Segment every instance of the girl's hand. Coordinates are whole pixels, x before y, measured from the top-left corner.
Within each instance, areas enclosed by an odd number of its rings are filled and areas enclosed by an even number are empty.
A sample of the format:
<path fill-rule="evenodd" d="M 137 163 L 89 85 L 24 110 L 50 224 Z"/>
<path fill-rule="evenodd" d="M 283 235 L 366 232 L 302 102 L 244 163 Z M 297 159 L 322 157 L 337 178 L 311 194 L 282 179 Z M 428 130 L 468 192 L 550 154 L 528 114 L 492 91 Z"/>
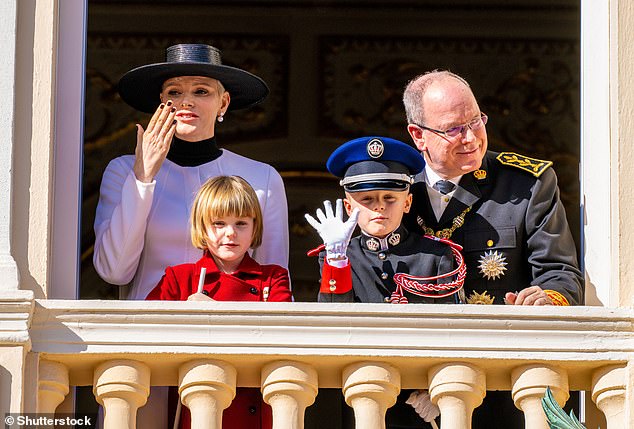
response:
<path fill-rule="evenodd" d="M 175 120 L 176 108 L 172 106 L 172 101 L 170 100 L 165 104 L 161 104 L 152 117 L 145 131 L 140 124 L 137 124 L 137 143 L 135 151 L 135 161 L 133 169 L 135 175 L 138 180 L 145 183 L 149 183 L 153 181 L 166 157 L 176 130 L 176 122 Z"/>
<path fill-rule="evenodd" d="M 214 301 L 213 299 L 206 295 L 202 293 L 194 293 L 187 298 L 187 301 Z"/>

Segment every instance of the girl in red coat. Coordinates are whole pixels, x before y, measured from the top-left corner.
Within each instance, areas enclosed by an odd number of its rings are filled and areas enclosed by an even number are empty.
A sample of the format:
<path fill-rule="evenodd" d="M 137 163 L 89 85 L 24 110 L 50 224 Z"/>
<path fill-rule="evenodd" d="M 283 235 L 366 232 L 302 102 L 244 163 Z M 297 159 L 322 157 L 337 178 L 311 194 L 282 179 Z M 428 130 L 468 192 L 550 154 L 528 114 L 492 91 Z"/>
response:
<path fill-rule="evenodd" d="M 263 229 L 262 215 L 257 196 L 252 187 L 243 179 L 237 176 L 218 176 L 209 180 L 200 188 L 193 204 L 191 219 L 191 234 L 193 246 L 203 250 L 203 257 L 198 262 L 168 267 L 162 279 L 148 296 L 148 300 L 176 300 L 261 301 L 291 301 L 288 270 L 276 265 L 261 265 L 251 258 L 247 251 L 261 244 Z M 223 428 L 267 429 L 272 427 L 272 417 L 270 407 L 264 403 L 259 390 L 251 388 L 239 388 L 231 406 L 223 412 Z M 190 414 L 185 408 L 181 415 L 179 428 L 190 429 Z"/>

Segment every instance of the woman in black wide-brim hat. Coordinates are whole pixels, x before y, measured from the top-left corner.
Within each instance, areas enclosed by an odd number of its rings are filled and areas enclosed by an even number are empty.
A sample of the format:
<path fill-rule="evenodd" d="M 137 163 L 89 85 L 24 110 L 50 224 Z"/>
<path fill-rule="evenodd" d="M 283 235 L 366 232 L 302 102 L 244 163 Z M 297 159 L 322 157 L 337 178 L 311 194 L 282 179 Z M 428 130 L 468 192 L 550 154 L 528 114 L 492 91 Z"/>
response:
<path fill-rule="evenodd" d="M 159 281 L 166 267 L 199 260 L 200 251 L 191 244 L 188 221 L 194 197 L 199 188 L 208 178 L 220 175 L 235 175 L 243 177 L 255 190 L 262 208 L 264 225 L 262 244 L 252 255 L 259 264 L 275 264 L 288 268 L 288 235 L 287 206 L 283 182 L 277 171 L 268 165 L 217 147 L 215 130 L 228 111 L 247 108 L 261 102 L 268 94 L 268 88 L 262 79 L 243 70 L 221 64 L 220 51 L 211 46 L 198 44 L 180 44 L 168 48 L 165 62 L 141 66 L 126 73 L 119 82 L 119 92 L 123 100 L 136 109 L 153 114 L 146 128 L 137 124 L 137 140 L 135 154 L 122 156 L 111 161 L 103 175 L 95 221 L 96 237 L 93 260 L 96 270 L 105 281 L 118 285 L 133 284 L 128 294 L 128 299 L 144 299 Z"/>

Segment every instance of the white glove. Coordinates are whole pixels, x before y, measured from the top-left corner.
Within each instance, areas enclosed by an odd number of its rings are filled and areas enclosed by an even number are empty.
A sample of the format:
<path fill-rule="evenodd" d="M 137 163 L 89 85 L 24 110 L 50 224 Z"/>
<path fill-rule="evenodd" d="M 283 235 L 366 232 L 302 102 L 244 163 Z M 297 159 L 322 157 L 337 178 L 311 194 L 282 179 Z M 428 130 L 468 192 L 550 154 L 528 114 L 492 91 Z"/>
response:
<path fill-rule="evenodd" d="M 406 403 L 412 406 L 420 417 L 427 422 L 431 422 L 440 415 L 440 412 L 438 406 L 432 403 L 429 395 L 427 390 L 418 390 L 413 392 L 406 401 Z"/>
<path fill-rule="evenodd" d="M 330 201 L 324 201 L 325 215 L 321 208 L 317 210 L 316 214 L 318 221 L 309 214 L 305 214 L 305 217 L 308 222 L 318 233 L 324 242 L 326 250 L 326 256 L 328 260 L 339 260 L 346 259 L 346 251 L 353 232 L 357 224 L 357 220 L 359 215 L 359 209 L 355 208 L 346 222 L 343 222 L 343 203 L 341 199 L 336 199 L 336 211 L 334 214 Z"/>

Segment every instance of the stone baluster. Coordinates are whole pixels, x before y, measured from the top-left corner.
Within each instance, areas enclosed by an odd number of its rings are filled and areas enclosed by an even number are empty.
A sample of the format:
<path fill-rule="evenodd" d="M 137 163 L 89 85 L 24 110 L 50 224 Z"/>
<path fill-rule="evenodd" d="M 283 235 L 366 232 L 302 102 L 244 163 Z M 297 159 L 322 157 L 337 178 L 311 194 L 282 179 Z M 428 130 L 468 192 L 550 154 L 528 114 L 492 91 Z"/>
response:
<path fill-rule="evenodd" d="M 471 425 L 473 410 L 481 404 L 486 393 L 486 376 L 482 370 L 473 365 L 465 363 L 446 363 L 431 368 L 428 374 L 429 384 L 429 392 L 432 402 L 438 405 L 441 413 L 441 429 L 470 429 Z"/>
<path fill-rule="evenodd" d="M 627 386 L 627 367 L 616 365 L 601 368 L 595 371 L 592 378 L 592 399 L 605 416 L 607 424 L 607 429 L 624 429 L 627 427 L 626 422 L 625 405 Z"/>
<path fill-rule="evenodd" d="M 342 375 L 343 391 L 346 403 L 354 409 L 355 421 L 355 427 L 359 429 L 385 429 L 385 414 L 388 408 L 395 404 L 397 395 L 400 391 L 400 374 L 397 369 L 387 363 L 377 362 L 358 362 L 345 368 Z"/>
<path fill-rule="evenodd" d="M 318 392 L 318 379 L 317 372 L 309 365 L 302 363 L 290 361 L 280 361 L 267 364 L 261 371 L 261 383 L 264 402 L 272 406 L 273 420 L 273 429 L 303 429 L 305 408 L 313 403 Z"/>
<path fill-rule="evenodd" d="M 188 362 L 179 367 L 179 392 L 182 403 L 189 408 L 191 415 L 191 427 L 199 429 L 222 429 L 222 418 L 223 412 L 231 403 L 236 393 L 237 373 L 234 367 L 222 361 L 202 359 Z"/>
<path fill-rule="evenodd" d="M 38 387 L 37 410 L 38 413 L 54 414 L 56 409 L 69 392 L 69 374 L 66 366 L 58 362 L 46 360 L 40 360 L 38 372 Z"/>
<path fill-rule="evenodd" d="M 540 364 L 532 364 L 518 367 L 513 370 L 511 375 L 512 381 L 512 396 L 516 407 L 523 411 L 525 419 L 525 429 L 550 429 L 542 406 L 542 399 L 545 395 L 547 387 L 550 387 L 553 396 L 560 406 L 564 405 L 569 397 L 568 377 L 566 371 L 560 368 L 548 365 Z"/>
<path fill-rule="evenodd" d="M 143 363 L 131 360 L 122 359 L 105 362 L 98 366 L 94 373 L 93 392 L 99 404 L 103 405 L 104 413 L 104 429 L 136 429 L 136 411 L 146 403 L 150 386 L 150 369 Z"/>

